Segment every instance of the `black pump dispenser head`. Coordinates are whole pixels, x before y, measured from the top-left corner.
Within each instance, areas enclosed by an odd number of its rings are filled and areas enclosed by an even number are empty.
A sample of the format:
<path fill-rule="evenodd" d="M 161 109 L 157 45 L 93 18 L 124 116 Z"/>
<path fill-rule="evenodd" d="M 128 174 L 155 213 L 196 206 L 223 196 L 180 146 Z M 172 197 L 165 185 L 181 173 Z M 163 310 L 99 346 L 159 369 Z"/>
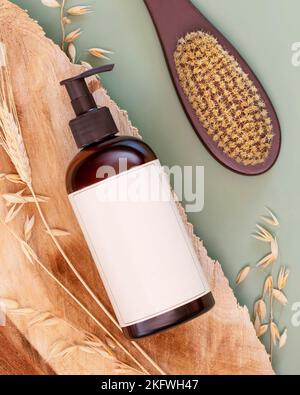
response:
<path fill-rule="evenodd" d="M 107 136 L 115 134 L 119 131 L 117 128 L 110 112 L 107 107 L 98 108 L 93 96 L 86 83 L 85 79 L 91 76 L 104 72 L 111 71 L 114 67 L 114 65 L 106 65 L 91 69 L 75 77 L 62 81 L 61 84 L 65 86 L 70 97 L 72 106 L 77 117 L 69 123 L 78 147 L 81 148 L 100 140 Z"/>

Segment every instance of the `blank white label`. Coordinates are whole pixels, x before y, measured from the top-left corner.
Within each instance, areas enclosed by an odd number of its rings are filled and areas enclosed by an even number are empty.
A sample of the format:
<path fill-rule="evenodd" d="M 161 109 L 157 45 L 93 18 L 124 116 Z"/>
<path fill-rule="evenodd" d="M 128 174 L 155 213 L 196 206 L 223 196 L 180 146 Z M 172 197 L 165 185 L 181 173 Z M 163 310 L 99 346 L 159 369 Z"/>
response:
<path fill-rule="evenodd" d="M 192 301 L 210 292 L 208 285 L 190 239 L 171 193 L 169 182 L 158 160 L 156 160 L 127 171 L 69 195 L 70 201 L 74 210 L 101 276 L 121 327 L 132 325 L 160 315 Z"/>

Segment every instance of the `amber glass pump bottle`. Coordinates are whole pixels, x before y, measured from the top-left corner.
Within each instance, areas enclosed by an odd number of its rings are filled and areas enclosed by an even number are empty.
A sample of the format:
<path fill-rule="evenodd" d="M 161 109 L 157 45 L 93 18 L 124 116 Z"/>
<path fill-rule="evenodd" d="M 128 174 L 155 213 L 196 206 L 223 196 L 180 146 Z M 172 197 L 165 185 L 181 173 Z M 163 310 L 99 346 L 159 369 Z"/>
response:
<path fill-rule="evenodd" d="M 137 138 L 118 136 L 118 130 L 110 111 L 107 107 L 98 108 L 84 78 L 113 69 L 113 64 L 89 70 L 78 76 L 61 82 L 69 93 L 76 118 L 70 122 L 70 127 L 80 151 L 70 164 L 66 178 L 67 190 L 70 201 L 94 259 L 122 330 L 127 337 L 136 339 L 153 334 L 189 320 L 210 310 L 215 302 L 170 190 L 170 185 L 166 175 L 155 154 L 148 145 Z"/>

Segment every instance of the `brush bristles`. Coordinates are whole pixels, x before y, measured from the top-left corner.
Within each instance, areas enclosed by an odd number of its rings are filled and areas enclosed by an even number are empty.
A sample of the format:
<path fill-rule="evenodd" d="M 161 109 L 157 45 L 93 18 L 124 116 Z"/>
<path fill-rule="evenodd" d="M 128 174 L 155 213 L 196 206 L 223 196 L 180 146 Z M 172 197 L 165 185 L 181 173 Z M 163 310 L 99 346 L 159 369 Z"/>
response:
<path fill-rule="evenodd" d="M 262 164 L 267 158 L 271 149 L 273 137 L 273 127 L 264 103 L 253 83 L 240 67 L 234 58 L 228 54 L 212 35 L 202 32 L 194 32 L 179 40 L 174 56 L 177 71 L 181 85 L 199 120 L 211 138 L 226 155 L 237 162 L 246 166 Z"/>

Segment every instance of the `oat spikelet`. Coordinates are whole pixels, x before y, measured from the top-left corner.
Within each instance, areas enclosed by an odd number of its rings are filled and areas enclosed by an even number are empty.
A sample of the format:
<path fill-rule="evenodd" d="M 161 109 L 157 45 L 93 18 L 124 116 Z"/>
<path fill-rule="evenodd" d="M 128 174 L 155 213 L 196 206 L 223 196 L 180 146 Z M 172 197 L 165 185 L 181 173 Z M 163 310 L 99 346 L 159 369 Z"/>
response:
<path fill-rule="evenodd" d="M 48 7 L 53 8 L 60 8 L 60 5 L 57 0 L 41 0 L 42 4 Z"/>
<path fill-rule="evenodd" d="M 287 330 L 286 328 L 280 337 L 279 342 L 279 348 L 283 348 L 286 344 L 288 336 Z"/>
<path fill-rule="evenodd" d="M 62 23 L 65 25 L 70 25 L 72 23 L 71 19 L 67 17 L 63 17 L 62 19 Z"/>
<path fill-rule="evenodd" d="M 277 239 L 272 237 L 272 238 L 270 242 L 271 248 L 271 252 L 264 257 L 258 262 L 256 266 L 259 267 L 266 268 L 272 264 L 278 259 L 279 249 Z"/>
<path fill-rule="evenodd" d="M 265 296 L 267 294 L 271 295 L 273 290 L 273 278 L 270 274 L 265 281 L 264 285 L 263 296 Z"/>
<path fill-rule="evenodd" d="M 71 43 L 75 41 L 82 33 L 80 28 L 77 29 L 71 32 L 66 36 L 64 41 L 67 43 Z"/>
<path fill-rule="evenodd" d="M 277 289 L 273 289 L 273 295 L 276 300 L 281 304 L 285 306 L 286 305 L 288 304 L 288 300 L 286 296 L 285 296 L 283 292 Z"/>
<path fill-rule="evenodd" d="M 113 52 L 100 48 L 91 48 L 87 51 L 93 56 L 98 58 L 102 58 L 104 59 L 109 60 L 111 59 L 107 56 L 105 55 L 109 54 L 113 54 Z"/>
<path fill-rule="evenodd" d="M 71 42 L 72 43 L 69 43 L 67 50 L 68 55 L 72 63 L 75 63 L 76 57 L 76 49 L 75 45 Z"/>
<path fill-rule="evenodd" d="M 27 215 L 24 225 L 24 231 L 23 229 L 24 237 L 25 241 L 27 242 L 31 239 L 32 231 L 33 227 L 35 223 L 35 216 L 33 215 L 30 219 Z"/>
<path fill-rule="evenodd" d="M 259 318 L 261 322 L 262 321 L 265 319 L 266 315 L 266 305 L 263 299 L 261 299 L 257 301 L 254 306 L 254 313 L 256 317 L 256 314 Z"/>
<path fill-rule="evenodd" d="M 257 263 L 257 267 L 267 268 L 269 266 L 275 262 L 275 259 L 272 253 L 269 253 Z"/>
<path fill-rule="evenodd" d="M 257 336 L 260 337 L 261 337 L 265 334 L 267 333 L 269 325 L 268 327 L 268 324 L 263 324 L 265 325 L 261 325 L 258 330 L 257 332 Z"/>
<path fill-rule="evenodd" d="M 16 193 L 11 193 L 3 194 L 2 197 L 8 204 L 21 204 L 34 203 L 38 202 L 40 203 L 44 203 L 48 201 L 48 197 L 38 195 L 34 197 L 30 195 L 26 196 L 22 195 L 22 193 L 19 193 L 24 191 L 20 191 Z"/>
<path fill-rule="evenodd" d="M 249 266 L 247 266 L 243 268 L 239 273 L 236 279 L 236 284 L 238 285 L 242 283 L 247 277 L 251 270 L 251 267 Z"/>
<path fill-rule="evenodd" d="M 88 5 L 86 6 L 75 6 L 68 9 L 67 12 L 70 15 L 75 16 L 79 16 L 87 14 L 92 12 L 91 8 L 92 7 Z"/>
<path fill-rule="evenodd" d="M 7 180 L 12 183 L 15 184 L 24 184 L 24 182 L 23 182 L 18 174 L 9 174 L 5 175 L 6 180 Z"/>
<path fill-rule="evenodd" d="M 258 333 L 261 327 L 261 322 L 259 317 L 257 313 L 255 316 L 254 322 L 253 322 L 256 333 Z"/>
<path fill-rule="evenodd" d="M 12 82 L 10 74 L 5 45 L 4 45 L 0 38 L 0 144 L 5 150 L 16 169 L 21 180 L 29 186 L 31 183 L 31 169 L 22 134 L 21 127 L 19 123 L 12 87 Z"/>
<path fill-rule="evenodd" d="M 256 224 L 256 226 L 258 229 L 257 234 L 253 236 L 258 236 L 257 239 L 261 238 L 260 240 L 268 242 L 272 242 L 273 238 L 273 235 L 267 230 L 263 227 L 258 224 Z"/>
<path fill-rule="evenodd" d="M 269 209 L 266 206 L 266 211 L 269 213 L 270 217 L 263 216 L 261 217 L 263 221 L 270 225 L 274 226 L 275 227 L 279 226 L 279 222 L 277 218 L 273 212 Z"/>
<path fill-rule="evenodd" d="M 279 249 L 278 244 L 276 236 L 271 242 L 271 252 L 274 258 L 274 260 L 277 260 L 278 259 Z"/>
<path fill-rule="evenodd" d="M 288 280 L 289 274 L 289 269 L 288 271 L 285 267 L 281 267 L 278 278 L 277 285 L 279 290 L 283 290 L 286 286 Z"/>
<path fill-rule="evenodd" d="M 272 322 L 271 323 L 270 327 L 272 340 L 275 345 L 276 345 L 278 340 L 280 339 L 280 335 L 279 330 L 276 324 L 277 323 Z"/>
<path fill-rule="evenodd" d="M 24 204 L 18 204 L 20 205 L 14 204 L 13 204 L 9 210 L 5 218 L 5 223 L 7 224 L 14 220 L 18 215 L 21 211 L 24 206 Z"/>

